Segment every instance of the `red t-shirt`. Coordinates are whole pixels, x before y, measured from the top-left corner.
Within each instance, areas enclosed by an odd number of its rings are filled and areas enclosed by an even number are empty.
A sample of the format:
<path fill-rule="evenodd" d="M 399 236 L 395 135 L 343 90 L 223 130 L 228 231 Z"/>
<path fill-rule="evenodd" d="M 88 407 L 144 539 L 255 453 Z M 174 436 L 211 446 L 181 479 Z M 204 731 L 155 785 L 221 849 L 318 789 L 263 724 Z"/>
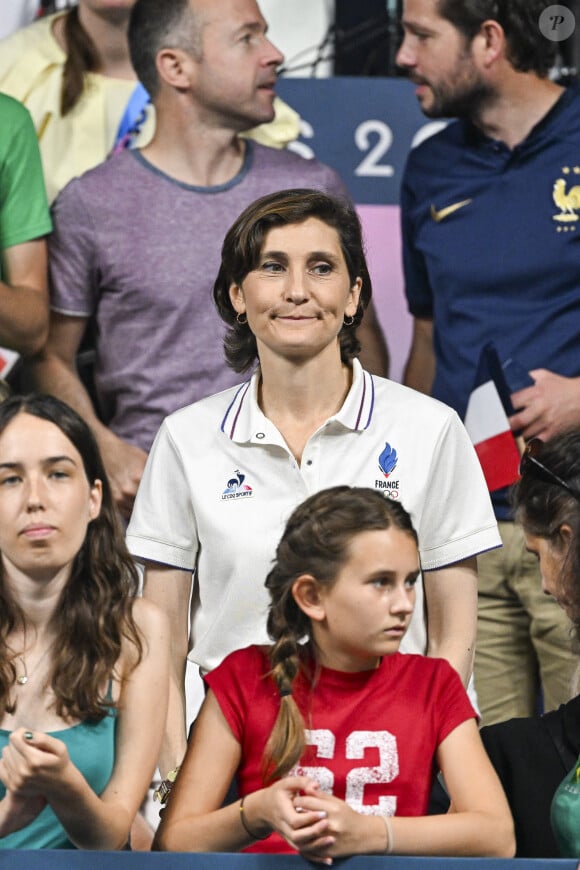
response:
<path fill-rule="evenodd" d="M 352 808 L 362 813 L 383 815 L 420 816 L 426 813 L 434 772 L 434 756 L 438 746 L 452 730 L 475 714 L 458 675 L 445 660 L 398 653 L 384 658 L 376 670 L 350 673 L 321 668 L 313 692 L 305 676 L 299 675 L 294 682 L 293 695 L 307 725 L 306 737 L 308 745 L 299 765 L 293 772 L 304 773 L 317 779 L 323 789 L 346 801 Z M 276 718 L 279 706 L 279 693 L 271 677 L 269 660 L 263 647 L 252 646 L 233 653 L 204 678 L 215 694 L 221 709 L 234 735 L 241 745 L 242 759 L 237 774 L 239 793 L 243 796 L 263 787 L 261 772 L 262 755 Z M 252 845 L 247 851 L 290 853 L 294 851 L 278 834 Z"/>

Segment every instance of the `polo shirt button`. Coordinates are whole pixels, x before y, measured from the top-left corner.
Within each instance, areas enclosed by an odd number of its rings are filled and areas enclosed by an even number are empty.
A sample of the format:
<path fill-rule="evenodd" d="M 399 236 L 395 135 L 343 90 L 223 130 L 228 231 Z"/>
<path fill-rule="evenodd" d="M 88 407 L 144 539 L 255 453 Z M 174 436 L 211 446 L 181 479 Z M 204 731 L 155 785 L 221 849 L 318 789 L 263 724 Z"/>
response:
<path fill-rule="evenodd" d="M 311 466 L 312 464 L 312 460 L 307 460 L 306 465 Z"/>
<path fill-rule="evenodd" d="M 256 433 L 256 438 L 261 440 L 265 438 L 265 433 L 261 432 L 257 432 L 259 433 Z"/>

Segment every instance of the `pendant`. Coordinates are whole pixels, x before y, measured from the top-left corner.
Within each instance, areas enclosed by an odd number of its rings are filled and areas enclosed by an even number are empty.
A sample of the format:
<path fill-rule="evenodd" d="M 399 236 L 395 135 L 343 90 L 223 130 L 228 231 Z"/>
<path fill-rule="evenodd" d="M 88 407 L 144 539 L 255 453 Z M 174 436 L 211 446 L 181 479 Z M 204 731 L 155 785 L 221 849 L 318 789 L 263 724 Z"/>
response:
<path fill-rule="evenodd" d="M 28 676 L 26 675 L 21 675 L 16 678 L 16 682 L 20 685 L 25 685 L 28 681 Z"/>

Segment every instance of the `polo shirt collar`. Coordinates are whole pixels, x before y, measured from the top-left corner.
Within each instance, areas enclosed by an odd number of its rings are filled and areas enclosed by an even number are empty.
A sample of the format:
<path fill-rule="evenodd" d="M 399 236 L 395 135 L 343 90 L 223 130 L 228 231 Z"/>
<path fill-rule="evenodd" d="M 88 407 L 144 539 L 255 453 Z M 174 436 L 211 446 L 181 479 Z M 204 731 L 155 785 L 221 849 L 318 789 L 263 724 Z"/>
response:
<path fill-rule="evenodd" d="M 367 428 L 370 424 L 374 410 L 375 392 L 373 377 L 363 369 L 358 359 L 354 359 L 352 364 L 353 374 L 353 383 L 341 408 L 332 419 L 340 423 L 346 428 L 356 431 L 361 431 Z"/>
<path fill-rule="evenodd" d="M 568 120 L 567 116 L 568 108 L 578 96 L 580 89 L 580 83 L 574 82 L 566 87 L 558 99 L 545 115 L 534 125 L 526 138 L 513 149 L 509 149 L 503 142 L 488 137 L 475 125 L 468 119 L 461 122 L 463 127 L 466 144 L 478 146 L 507 154 L 527 152 L 537 147 L 542 147 L 546 139 L 552 139 L 560 126 L 566 127 Z"/>
<path fill-rule="evenodd" d="M 222 432 L 233 441 L 240 443 L 270 443 L 279 441 L 280 437 L 278 431 L 263 413 L 258 404 L 258 388 L 261 374 L 259 367 L 250 380 L 238 388 L 225 414 L 220 427 Z M 329 420 L 335 422 L 352 431 L 362 431 L 370 425 L 374 409 L 375 394 L 373 377 L 363 369 L 359 361 L 355 358 L 352 363 L 353 375 L 353 382 L 341 409 Z"/>

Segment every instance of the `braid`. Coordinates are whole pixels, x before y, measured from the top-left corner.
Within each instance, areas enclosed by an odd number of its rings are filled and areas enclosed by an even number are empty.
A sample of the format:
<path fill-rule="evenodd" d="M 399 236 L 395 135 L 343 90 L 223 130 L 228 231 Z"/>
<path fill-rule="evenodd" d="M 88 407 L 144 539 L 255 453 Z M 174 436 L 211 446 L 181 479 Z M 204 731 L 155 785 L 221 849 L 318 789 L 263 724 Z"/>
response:
<path fill-rule="evenodd" d="M 274 598 L 269 612 L 267 627 L 273 643 L 268 652 L 272 668 L 270 673 L 280 693 L 280 706 L 277 718 L 265 749 L 262 765 L 264 781 L 271 782 L 287 774 L 300 759 L 305 747 L 304 722 L 292 694 L 294 681 L 300 670 L 302 657 L 300 641 L 308 627 L 306 620 L 294 601 L 285 572 L 276 566 L 270 573 L 266 582 L 270 590 L 277 589 L 280 594 Z"/>

